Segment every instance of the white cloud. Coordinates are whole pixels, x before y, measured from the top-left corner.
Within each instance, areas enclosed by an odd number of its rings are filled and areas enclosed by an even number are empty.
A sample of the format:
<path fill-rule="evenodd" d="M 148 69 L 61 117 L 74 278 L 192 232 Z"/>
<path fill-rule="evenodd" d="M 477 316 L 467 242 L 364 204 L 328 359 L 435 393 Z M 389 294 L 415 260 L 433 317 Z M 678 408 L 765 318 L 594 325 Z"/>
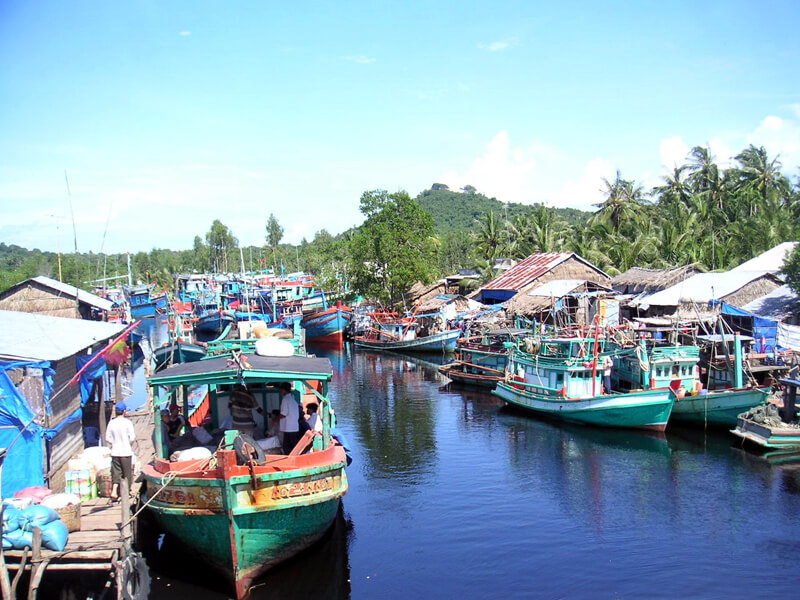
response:
<path fill-rule="evenodd" d="M 505 202 L 531 202 L 531 192 L 536 166 L 536 159 L 522 148 L 512 148 L 509 136 L 505 130 L 501 130 L 487 145 L 483 155 L 475 159 L 472 164 L 464 173 L 450 172 L 441 176 L 438 180 L 446 184 L 452 189 L 460 189 L 466 185 L 472 185 L 480 192 L 490 197 L 495 197 Z"/>
<path fill-rule="evenodd" d="M 731 150 L 731 146 L 718 137 L 715 137 L 710 140 L 707 145 L 714 160 L 714 161 L 720 169 L 727 169 L 735 165 L 735 161 L 732 159 L 735 153 Z"/>
<path fill-rule="evenodd" d="M 593 204 L 602 201 L 603 178 L 613 178 L 616 169 L 609 161 L 600 157 L 594 158 L 582 165 L 577 157 L 570 156 L 558 149 L 536 142 L 529 143 L 525 146 L 512 146 L 509 134 L 503 129 L 487 144 L 482 155 L 474 160 L 468 169 L 462 173 L 452 171 L 440 176 L 437 180 L 448 185 L 452 190 L 458 190 L 467 185 L 473 185 L 479 192 L 502 201 L 530 204 L 541 203 L 551 206 L 578 208 L 584 210 L 594 210 Z"/>
<path fill-rule="evenodd" d="M 789 175 L 794 175 L 798 166 L 800 166 L 800 125 L 797 121 L 776 116 L 767 116 L 753 132 L 747 136 L 747 143 L 759 146 L 764 146 L 768 153 L 770 159 L 778 157 L 783 166 L 783 173 Z"/>
<path fill-rule="evenodd" d="M 478 44 L 478 48 L 491 52 L 495 52 L 500 51 L 507 49 L 510 45 L 510 43 L 505 41 L 496 41 L 489 43 L 482 43 Z"/>
<path fill-rule="evenodd" d="M 178 35 L 184 37 L 189 36 L 193 33 L 191 31 L 185 30 L 184 31 L 180 31 Z"/>
<path fill-rule="evenodd" d="M 681 136 L 675 136 L 670 138 L 662 139 L 659 148 L 662 166 L 670 172 L 677 166 L 684 164 L 690 149 L 683 140 Z"/>
<path fill-rule="evenodd" d="M 369 57 L 362 55 L 352 55 L 350 56 L 346 56 L 342 57 L 345 61 L 353 62 L 359 64 L 371 64 L 376 62 L 376 58 Z"/>
<path fill-rule="evenodd" d="M 550 205 L 562 208 L 567 207 L 590 211 L 596 210 L 595 204 L 602 202 L 604 198 L 604 186 L 603 179 L 613 179 L 615 175 L 615 169 L 611 162 L 603 158 L 597 157 L 589 161 L 584 167 L 578 179 L 567 183 L 553 195 L 553 200 Z"/>

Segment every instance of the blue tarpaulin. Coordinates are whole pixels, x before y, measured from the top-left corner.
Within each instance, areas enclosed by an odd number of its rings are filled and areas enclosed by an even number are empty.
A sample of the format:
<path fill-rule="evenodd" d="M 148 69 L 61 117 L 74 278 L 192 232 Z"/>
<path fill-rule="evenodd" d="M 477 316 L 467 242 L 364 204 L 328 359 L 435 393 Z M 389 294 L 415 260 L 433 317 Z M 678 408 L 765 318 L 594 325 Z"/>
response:
<path fill-rule="evenodd" d="M 107 370 L 107 366 L 105 360 L 96 360 L 88 369 L 81 374 L 80 378 L 81 406 L 84 406 L 91 394 L 94 381 L 100 378 Z M 76 368 L 78 372 L 99 353 L 105 351 L 105 348 L 91 355 L 79 356 L 76 359 Z"/>
<path fill-rule="evenodd" d="M 743 330 L 742 332 L 755 338 L 759 350 L 766 351 L 772 351 L 776 348 L 777 328 L 778 321 L 759 316 L 726 303 L 722 301 L 722 314 L 730 316 L 727 318 L 736 329 Z M 764 348 L 761 347 L 763 342 Z"/>
<path fill-rule="evenodd" d="M 21 394 L 8 375 L 9 370 L 22 367 L 41 369 L 45 387 L 45 399 L 49 399 L 52 386 L 53 371 L 49 362 L 0 362 L 0 447 L 9 449 L 3 463 L 2 486 L 2 497 L 11 497 L 15 491 L 31 486 L 44 486 L 43 459 L 44 446 L 43 439 L 45 432 L 42 427 L 33 422 L 35 415 L 26 398 Z"/>

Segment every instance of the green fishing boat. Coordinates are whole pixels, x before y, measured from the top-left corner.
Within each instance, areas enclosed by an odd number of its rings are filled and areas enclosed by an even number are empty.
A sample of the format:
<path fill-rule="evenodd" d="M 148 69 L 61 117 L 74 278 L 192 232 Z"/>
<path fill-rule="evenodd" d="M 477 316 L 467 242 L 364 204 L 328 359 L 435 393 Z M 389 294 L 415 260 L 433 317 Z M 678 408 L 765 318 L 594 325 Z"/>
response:
<path fill-rule="evenodd" d="M 143 500 L 161 528 L 207 564 L 215 568 L 230 580 L 237 600 L 247 597 L 254 579 L 272 567 L 314 543 L 326 532 L 333 522 L 348 486 L 345 468 L 348 459 L 345 450 L 332 433 L 334 417 L 326 392 L 333 370 L 328 359 L 299 356 L 266 356 L 234 350 L 227 354 L 166 368 L 147 381 L 157 394 L 156 407 L 173 398 L 181 402 L 195 386 L 207 386 L 212 428 L 216 428 L 229 413 L 228 409 L 235 390 L 246 388 L 265 415 L 280 405 L 280 395 L 275 384 L 290 382 L 298 399 L 318 404 L 322 431 L 308 431 L 288 455 L 271 453 L 281 450 L 262 450 L 274 445 L 233 430 L 224 431 L 220 442 L 207 447 L 207 455 L 196 458 L 195 448 L 188 450 L 194 458 L 171 460 L 160 436 L 155 436 L 157 458 L 141 470 L 145 485 Z M 267 425 L 254 413 L 257 430 Z"/>
<path fill-rule="evenodd" d="M 697 336 L 697 344 L 667 343 L 641 339 L 634 348 L 616 350 L 613 376 L 617 385 L 624 389 L 645 389 L 669 387 L 675 398 L 670 420 L 705 426 L 728 427 L 736 425 L 738 415 L 765 402 L 769 394 L 769 387 L 760 385 L 753 378 L 746 385 L 747 368 L 742 345 L 753 342 L 753 338 L 731 333 L 725 334 Z"/>
<path fill-rule="evenodd" d="M 525 343 L 526 351 L 516 349 L 510 356 L 505 380 L 498 383 L 493 393 L 503 399 L 508 405 L 571 422 L 605 427 L 638 428 L 661 431 L 665 429 L 675 400 L 668 388 L 635 391 L 603 390 L 602 377 L 605 340 L 590 338 L 557 338 Z"/>

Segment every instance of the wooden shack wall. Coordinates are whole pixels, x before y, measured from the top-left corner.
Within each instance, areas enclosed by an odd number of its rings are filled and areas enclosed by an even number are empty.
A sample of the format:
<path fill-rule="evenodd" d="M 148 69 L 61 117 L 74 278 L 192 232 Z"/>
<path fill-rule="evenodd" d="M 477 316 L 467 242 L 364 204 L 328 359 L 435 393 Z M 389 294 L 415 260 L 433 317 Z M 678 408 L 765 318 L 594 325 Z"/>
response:
<path fill-rule="evenodd" d="M 68 423 L 48 442 L 46 455 L 48 463 L 45 472 L 51 489 L 55 491 L 62 491 L 64 487 L 64 475 L 67 469 L 67 461 L 84 448 L 82 420 L 80 418 L 75 421 Z M 74 355 L 52 364 L 55 372 L 50 408 L 51 412 L 48 422 L 48 427 L 52 429 L 57 428 L 81 406 L 80 387 L 78 383 L 70 386 L 69 381 L 77 373 L 76 356 Z"/>
<path fill-rule="evenodd" d="M 0 300 L 0 309 L 67 318 L 81 318 L 81 312 L 74 297 L 66 297 L 53 290 L 47 289 L 30 283 L 16 289 L 9 290 Z"/>

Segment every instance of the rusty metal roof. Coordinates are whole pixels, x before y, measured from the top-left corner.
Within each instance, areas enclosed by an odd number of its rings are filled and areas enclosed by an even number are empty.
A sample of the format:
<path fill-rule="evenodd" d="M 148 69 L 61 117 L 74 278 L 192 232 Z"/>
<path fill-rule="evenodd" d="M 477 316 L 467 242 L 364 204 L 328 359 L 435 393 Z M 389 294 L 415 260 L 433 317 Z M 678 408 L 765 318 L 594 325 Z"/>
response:
<path fill-rule="evenodd" d="M 570 251 L 563 253 L 540 253 L 531 255 L 507 271 L 492 280 L 480 289 L 484 290 L 518 290 L 534 281 L 559 264 L 571 257 L 576 255 Z"/>

